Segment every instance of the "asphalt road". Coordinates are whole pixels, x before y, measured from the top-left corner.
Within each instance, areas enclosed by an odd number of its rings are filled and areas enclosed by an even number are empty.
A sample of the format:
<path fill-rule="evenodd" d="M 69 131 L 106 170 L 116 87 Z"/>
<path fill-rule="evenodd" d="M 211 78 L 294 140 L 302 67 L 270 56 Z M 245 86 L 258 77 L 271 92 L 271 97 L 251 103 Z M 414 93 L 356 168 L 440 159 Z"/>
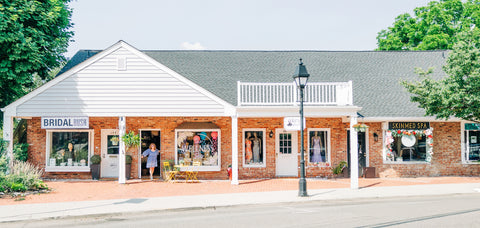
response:
<path fill-rule="evenodd" d="M 218 227 L 480 227 L 480 195 L 476 194 L 441 196 L 381 199 L 329 201 L 322 201 L 299 203 L 292 203 L 257 205 L 250 205 L 229 207 L 166 211 L 159 211 L 138 213 L 51 219 L 39 221 L 27 221 L 11 223 L 0 223 L 1 228 L 14 227 L 113 227 L 117 228 L 122 227 L 203 227 L 207 228 Z"/>

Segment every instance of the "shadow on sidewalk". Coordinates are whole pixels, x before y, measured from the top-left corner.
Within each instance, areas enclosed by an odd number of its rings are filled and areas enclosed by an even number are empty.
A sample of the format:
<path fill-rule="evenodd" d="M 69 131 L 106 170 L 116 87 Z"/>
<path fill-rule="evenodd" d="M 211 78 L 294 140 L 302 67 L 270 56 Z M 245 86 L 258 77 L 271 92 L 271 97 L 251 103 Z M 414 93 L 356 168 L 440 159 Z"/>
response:
<path fill-rule="evenodd" d="M 361 187 L 358 188 L 361 189 L 362 189 L 371 187 L 381 184 L 381 182 L 375 182 L 377 183 L 373 183 L 369 185 Z"/>
<path fill-rule="evenodd" d="M 252 184 L 262 182 L 268 181 L 271 179 L 261 179 L 259 180 L 253 180 L 243 181 L 240 183 L 238 184 L 241 185 L 248 184 Z"/>

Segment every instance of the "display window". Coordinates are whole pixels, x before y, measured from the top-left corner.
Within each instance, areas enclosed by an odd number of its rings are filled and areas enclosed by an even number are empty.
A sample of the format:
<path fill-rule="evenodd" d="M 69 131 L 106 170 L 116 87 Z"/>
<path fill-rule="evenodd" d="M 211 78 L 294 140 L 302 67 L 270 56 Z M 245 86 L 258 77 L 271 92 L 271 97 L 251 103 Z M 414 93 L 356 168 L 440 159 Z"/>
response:
<path fill-rule="evenodd" d="M 330 140 L 329 129 L 308 129 L 308 161 L 311 165 L 324 166 L 328 166 L 330 163 Z"/>
<path fill-rule="evenodd" d="M 243 129 L 243 165 L 246 167 L 265 167 L 265 154 L 266 148 L 265 139 L 265 129 Z"/>
<path fill-rule="evenodd" d="M 465 156 L 464 156 L 466 161 L 469 162 L 471 161 L 476 162 L 480 161 L 480 124 L 472 123 L 465 124 L 464 140 L 465 150 L 464 149 Z"/>
<path fill-rule="evenodd" d="M 192 166 L 194 162 L 198 162 L 201 164 L 200 171 L 219 170 L 220 166 L 221 143 L 220 130 L 204 129 L 195 129 L 191 130 L 187 129 L 176 129 L 176 145 L 177 151 L 175 160 L 175 164 L 183 167 L 186 166 Z"/>
<path fill-rule="evenodd" d="M 420 123 L 414 122 L 403 123 L 399 126 L 396 121 L 394 125 L 390 124 L 389 126 L 398 126 L 406 129 L 399 129 L 392 127 L 394 129 L 389 129 L 385 131 L 385 160 L 392 162 L 431 162 L 433 151 L 433 129 L 429 127 L 429 123 L 419 122 Z"/>
<path fill-rule="evenodd" d="M 93 130 L 75 130 L 53 131 L 47 131 L 46 168 L 44 169 L 48 172 L 55 171 L 90 172 L 89 163 L 89 158 L 93 147 L 92 142 L 93 134 Z"/>

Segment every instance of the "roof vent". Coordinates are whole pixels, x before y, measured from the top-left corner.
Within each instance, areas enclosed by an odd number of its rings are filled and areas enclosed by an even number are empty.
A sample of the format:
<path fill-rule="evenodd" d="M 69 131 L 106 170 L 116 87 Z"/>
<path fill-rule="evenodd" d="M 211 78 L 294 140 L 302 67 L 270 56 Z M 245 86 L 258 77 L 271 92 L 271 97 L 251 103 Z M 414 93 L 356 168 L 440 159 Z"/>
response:
<path fill-rule="evenodd" d="M 119 56 L 121 57 L 117 57 L 117 70 L 119 71 L 123 71 L 127 70 L 127 60 L 125 56 Z"/>

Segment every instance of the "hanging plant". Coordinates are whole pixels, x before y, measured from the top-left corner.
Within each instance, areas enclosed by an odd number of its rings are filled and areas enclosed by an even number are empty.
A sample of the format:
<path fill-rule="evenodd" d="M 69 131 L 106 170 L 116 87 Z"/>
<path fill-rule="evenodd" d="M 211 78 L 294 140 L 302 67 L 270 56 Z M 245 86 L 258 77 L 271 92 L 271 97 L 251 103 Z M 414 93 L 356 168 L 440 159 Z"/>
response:
<path fill-rule="evenodd" d="M 132 131 L 128 132 L 130 133 L 125 134 L 122 136 L 122 140 L 127 148 L 138 147 L 140 144 L 140 138 L 139 134 L 136 134 Z"/>
<path fill-rule="evenodd" d="M 370 127 L 362 123 L 359 124 L 352 125 L 354 126 L 352 127 L 356 130 L 354 131 L 360 132 L 364 132 Z"/>

